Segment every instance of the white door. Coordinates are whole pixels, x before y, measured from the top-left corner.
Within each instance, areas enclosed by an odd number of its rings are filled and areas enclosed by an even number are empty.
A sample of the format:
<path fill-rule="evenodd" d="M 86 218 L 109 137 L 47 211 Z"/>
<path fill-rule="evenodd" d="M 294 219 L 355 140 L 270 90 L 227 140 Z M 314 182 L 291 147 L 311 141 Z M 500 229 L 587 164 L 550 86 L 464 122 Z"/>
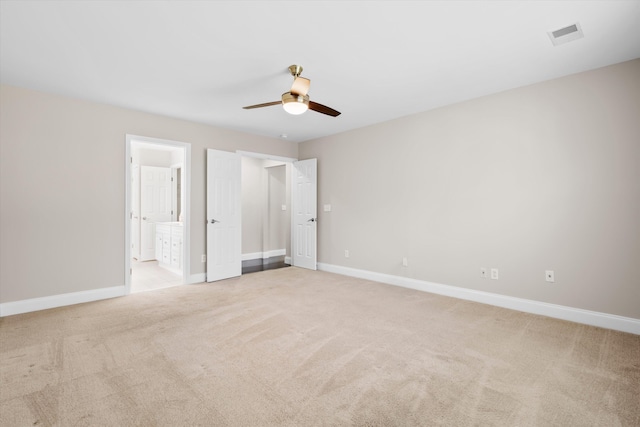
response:
<path fill-rule="evenodd" d="M 146 166 L 140 166 L 140 210 L 141 220 L 140 233 L 141 237 L 140 254 L 140 261 L 146 261 L 156 259 L 155 250 L 155 222 L 171 222 L 171 168 Z"/>
<path fill-rule="evenodd" d="M 241 275 L 242 268 L 241 263 L 241 159 L 239 154 L 209 149 L 207 153 L 207 258 L 207 282 L 211 282 Z"/>
<path fill-rule="evenodd" d="M 131 167 L 131 216 L 130 214 L 131 222 L 131 257 L 140 260 L 140 178 L 140 169 L 138 164 L 133 164 Z"/>
<path fill-rule="evenodd" d="M 292 262 L 294 266 L 315 270 L 317 266 L 316 244 L 317 238 L 317 158 L 293 162 L 292 193 L 293 215 L 292 256 Z"/>

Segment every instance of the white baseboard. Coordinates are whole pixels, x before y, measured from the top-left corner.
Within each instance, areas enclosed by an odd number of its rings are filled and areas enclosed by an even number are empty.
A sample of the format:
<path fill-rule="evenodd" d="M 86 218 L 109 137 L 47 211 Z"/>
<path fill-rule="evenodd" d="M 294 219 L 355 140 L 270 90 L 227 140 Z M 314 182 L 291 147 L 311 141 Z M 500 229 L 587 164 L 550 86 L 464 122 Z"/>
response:
<path fill-rule="evenodd" d="M 318 269 L 324 271 L 383 283 L 452 297 L 501 307 L 570 321 L 640 335 L 640 319 L 636 319 L 598 312 L 530 300 L 435 283 L 420 280 L 334 265 L 322 263 L 317 263 Z"/>
<path fill-rule="evenodd" d="M 264 253 L 263 258 L 269 258 L 279 256 L 285 256 L 286 254 L 286 249 L 276 249 L 278 250 L 273 250 L 265 252 Z"/>
<path fill-rule="evenodd" d="M 125 295 L 125 286 L 111 287 L 63 294 L 4 303 L 0 304 L 0 317 L 60 307 L 82 303 L 123 296 Z"/>
<path fill-rule="evenodd" d="M 286 249 L 277 249 L 275 250 L 260 252 L 242 254 L 242 261 L 245 261 L 257 259 L 266 259 L 277 256 L 282 256 L 286 255 Z"/>
<path fill-rule="evenodd" d="M 317 263 L 319 270 L 350 276 L 393 285 L 506 308 L 620 331 L 640 335 L 640 319 L 631 318 L 524 299 L 419 280 L 322 263 Z M 125 290 L 124 286 L 111 287 L 43 297 L 0 304 L 0 317 L 48 309 L 82 303 L 124 296 Z M 206 281 L 206 273 L 192 274 L 188 283 L 201 283 Z"/>
<path fill-rule="evenodd" d="M 284 263 L 285 261 L 285 264 L 291 265 L 292 263 L 292 258 L 289 256 L 285 256 Z"/>
<path fill-rule="evenodd" d="M 245 261 L 257 259 L 262 259 L 263 257 L 263 253 L 261 252 L 256 252 L 254 253 L 250 253 L 242 254 L 241 259 L 243 261 Z"/>

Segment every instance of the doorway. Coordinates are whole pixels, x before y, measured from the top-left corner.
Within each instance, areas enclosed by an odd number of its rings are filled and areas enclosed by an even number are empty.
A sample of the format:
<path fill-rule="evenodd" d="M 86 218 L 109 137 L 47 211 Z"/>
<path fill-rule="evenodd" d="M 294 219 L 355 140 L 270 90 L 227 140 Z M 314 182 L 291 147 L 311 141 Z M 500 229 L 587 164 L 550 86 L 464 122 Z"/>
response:
<path fill-rule="evenodd" d="M 314 270 L 317 268 L 317 159 L 299 160 L 239 151 L 235 153 L 207 148 L 206 183 L 206 246 L 207 250 L 206 261 L 206 282 L 213 282 L 242 275 L 242 255 L 248 249 L 242 247 L 241 160 L 242 156 L 278 161 L 291 164 L 291 265 Z"/>
<path fill-rule="evenodd" d="M 243 156 L 241 160 L 242 235 L 242 274 L 272 269 L 287 267 L 291 264 L 291 195 L 290 188 L 291 166 L 289 162 L 247 156 Z"/>
<path fill-rule="evenodd" d="M 140 292 L 188 283 L 189 273 L 189 221 L 190 145 L 185 143 L 138 136 L 126 135 L 126 165 L 125 272 L 125 293 Z"/>

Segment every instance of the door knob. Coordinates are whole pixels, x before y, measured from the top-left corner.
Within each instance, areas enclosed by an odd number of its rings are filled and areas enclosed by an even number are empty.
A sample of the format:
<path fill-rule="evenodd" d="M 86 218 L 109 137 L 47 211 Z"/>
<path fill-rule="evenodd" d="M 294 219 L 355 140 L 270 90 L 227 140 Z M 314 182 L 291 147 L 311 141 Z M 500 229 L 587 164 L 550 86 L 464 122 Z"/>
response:
<path fill-rule="evenodd" d="M 143 220 L 147 220 L 147 217 L 142 217 Z"/>
<path fill-rule="evenodd" d="M 215 224 L 217 221 L 218 223 L 221 222 L 214 219 L 212 219 L 210 220 L 211 224 Z"/>
<path fill-rule="evenodd" d="M 312 218 L 307 221 L 309 222 L 317 222 L 317 219 L 316 218 Z"/>

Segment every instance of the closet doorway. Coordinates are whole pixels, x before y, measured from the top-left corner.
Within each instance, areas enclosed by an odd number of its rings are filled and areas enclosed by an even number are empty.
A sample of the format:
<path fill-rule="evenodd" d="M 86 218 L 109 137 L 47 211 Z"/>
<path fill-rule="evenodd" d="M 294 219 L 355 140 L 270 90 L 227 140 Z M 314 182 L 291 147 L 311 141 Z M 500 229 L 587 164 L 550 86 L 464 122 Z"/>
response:
<path fill-rule="evenodd" d="M 291 162 L 296 159 L 281 158 L 254 153 L 240 152 L 242 156 L 241 160 L 242 228 L 242 274 L 278 268 L 291 266 L 291 173 L 292 169 Z"/>

